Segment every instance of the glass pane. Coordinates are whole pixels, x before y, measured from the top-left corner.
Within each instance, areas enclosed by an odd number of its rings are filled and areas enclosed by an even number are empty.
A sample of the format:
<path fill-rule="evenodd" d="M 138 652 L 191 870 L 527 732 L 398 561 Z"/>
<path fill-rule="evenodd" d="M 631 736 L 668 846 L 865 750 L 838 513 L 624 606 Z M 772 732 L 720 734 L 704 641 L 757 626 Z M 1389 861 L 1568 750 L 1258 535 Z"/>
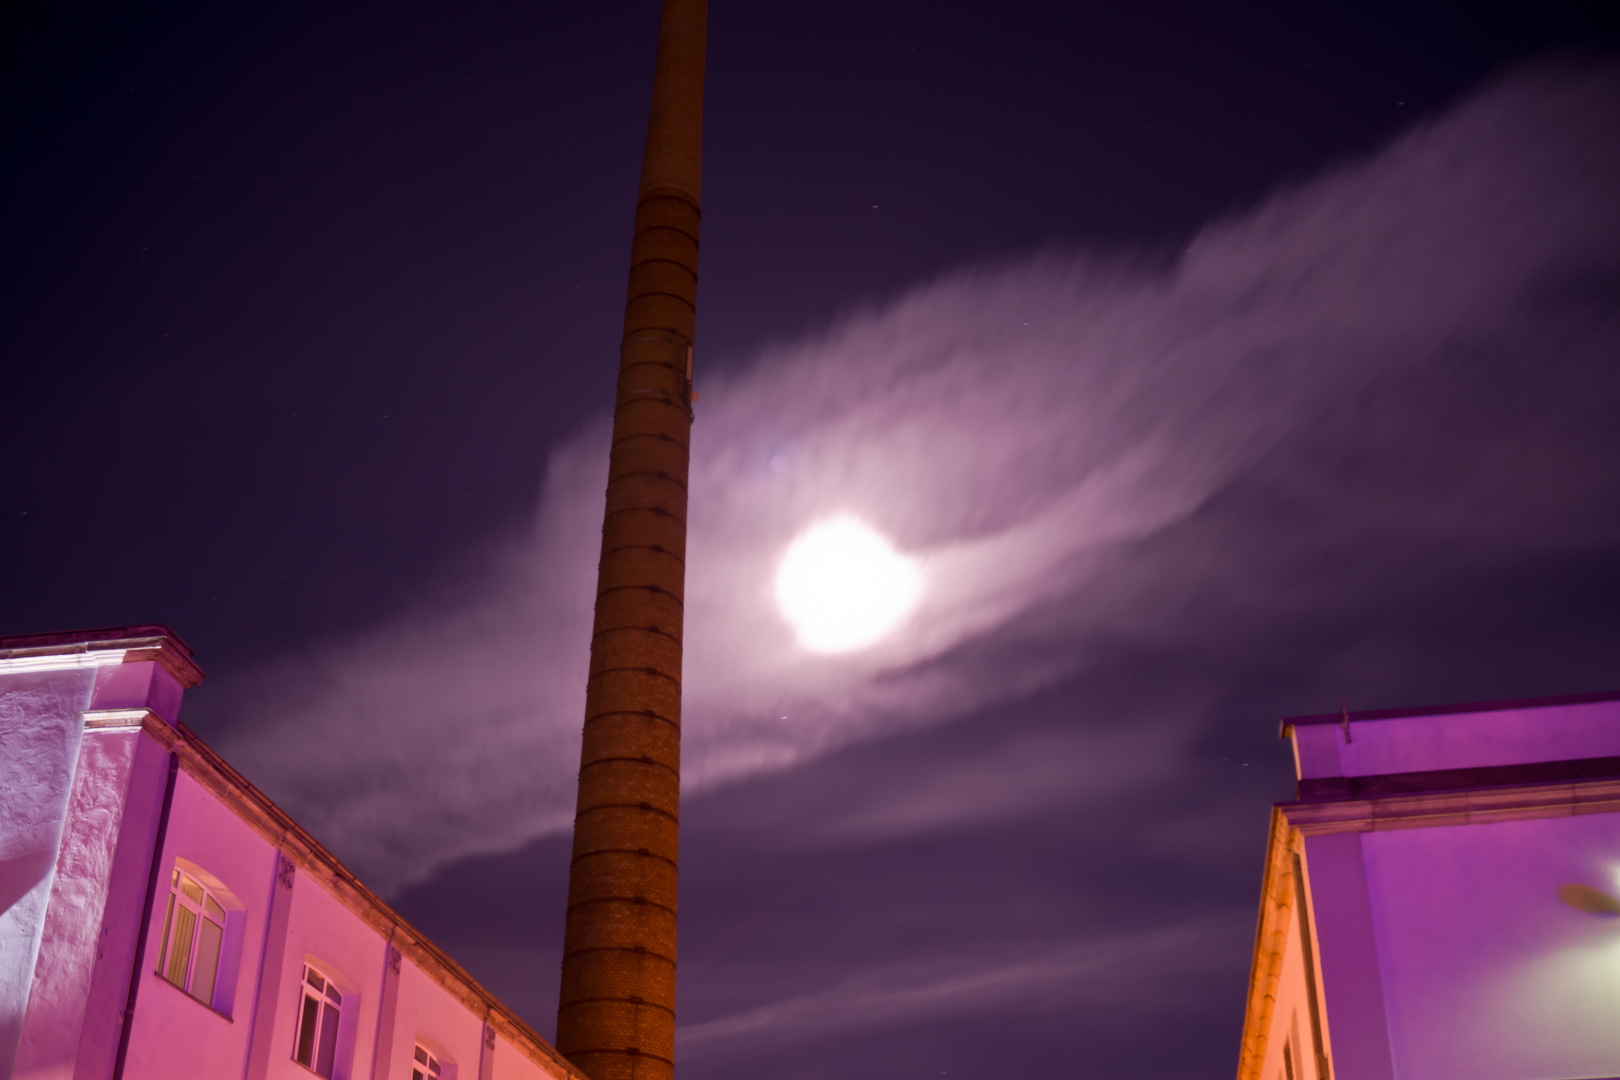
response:
<path fill-rule="evenodd" d="M 176 986 L 184 989 L 197 915 L 188 908 L 177 904 L 174 908 L 174 919 L 167 965 L 163 976 Z"/>
<path fill-rule="evenodd" d="M 157 960 L 157 973 L 162 975 L 165 969 L 165 958 L 167 954 L 175 907 L 175 901 L 172 892 L 169 897 L 165 917 L 163 934 Z"/>
<path fill-rule="evenodd" d="M 419 1045 L 414 1048 L 414 1056 L 416 1061 L 421 1063 L 426 1064 L 428 1060 L 427 1052 Z"/>
<path fill-rule="evenodd" d="M 320 1004 L 316 998 L 306 995 L 303 999 L 303 1005 L 299 1028 L 299 1033 L 295 1058 L 300 1063 L 309 1067 L 313 1061 L 313 1049 L 315 1040 Z"/>
<path fill-rule="evenodd" d="M 211 1005 L 223 932 L 222 927 L 210 920 L 202 919 L 199 926 L 196 957 L 194 962 L 190 993 L 199 1001 Z"/>
<path fill-rule="evenodd" d="M 325 985 L 323 978 L 312 969 L 306 969 L 306 978 L 310 985 L 314 986 L 318 990 L 323 990 Z"/>
<path fill-rule="evenodd" d="M 339 1022 L 339 1010 L 328 1004 L 323 1008 L 318 1056 L 315 1070 L 321 1077 L 332 1078 Z"/>
<path fill-rule="evenodd" d="M 440 1069 L 436 1060 L 430 1059 L 429 1066 L 429 1073 L 430 1077 L 440 1077 Z"/>
<path fill-rule="evenodd" d="M 336 1005 L 341 1005 L 342 1001 L 342 995 L 334 983 L 329 981 L 326 986 L 326 995 L 330 1001 Z"/>
<path fill-rule="evenodd" d="M 180 890 L 186 897 L 199 904 L 203 902 L 203 891 L 200 885 L 188 877 L 182 875 L 180 881 Z"/>
<path fill-rule="evenodd" d="M 225 922 L 225 913 L 221 906 L 210 896 L 205 899 L 205 910 L 209 916 L 219 923 Z"/>
<path fill-rule="evenodd" d="M 425 1080 L 423 1072 L 419 1069 L 413 1069 L 412 1076 L 413 1080 Z"/>

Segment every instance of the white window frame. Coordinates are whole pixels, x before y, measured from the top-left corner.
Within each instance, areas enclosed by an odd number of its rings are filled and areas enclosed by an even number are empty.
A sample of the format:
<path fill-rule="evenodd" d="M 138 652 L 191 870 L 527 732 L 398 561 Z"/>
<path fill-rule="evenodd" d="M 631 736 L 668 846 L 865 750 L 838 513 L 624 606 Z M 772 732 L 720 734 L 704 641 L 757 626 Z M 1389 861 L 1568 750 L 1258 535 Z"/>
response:
<path fill-rule="evenodd" d="M 229 964 L 226 950 L 230 905 L 227 898 L 188 870 L 175 866 L 171 873 L 171 883 L 158 955 L 156 974 L 206 1006 L 214 1009 L 222 994 L 222 976 L 235 966 Z"/>
<path fill-rule="evenodd" d="M 295 1013 L 295 1035 L 292 1060 L 319 1076 L 330 1080 L 336 1072 L 342 1048 L 340 1044 L 342 1017 L 345 999 L 352 996 L 342 991 L 327 969 L 307 961 L 303 965 L 299 987 L 299 998 Z"/>
<path fill-rule="evenodd" d="M 444 1063 L 440 1061 L 438 1052 L 418 1040 L 414 1045 L 412 1065 L 412 1080 L 450 1080 L 451 1073 L 443 1069 Z"/>

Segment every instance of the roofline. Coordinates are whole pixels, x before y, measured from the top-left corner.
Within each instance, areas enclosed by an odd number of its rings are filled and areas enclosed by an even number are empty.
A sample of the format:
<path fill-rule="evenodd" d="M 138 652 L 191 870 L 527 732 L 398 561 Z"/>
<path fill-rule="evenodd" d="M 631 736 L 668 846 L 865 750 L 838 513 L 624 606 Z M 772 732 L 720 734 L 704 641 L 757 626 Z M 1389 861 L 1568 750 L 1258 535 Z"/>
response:
<path fill-rule="evenodd" d="M 1360 711 L 1351 711 L 1347 714 L 1350 721 L 1378 720 L 1413 717 L 1491 712 L 1581 704 L 1620 700 L 1620 690 L 1596 693 L 1419 707 L 1413 708 Z M 1341 724 L 1347 715 L 1342 712 L 1285 717 L 1281 722 L 1284 733 L 1289 726 L 1320 724 Z"/>

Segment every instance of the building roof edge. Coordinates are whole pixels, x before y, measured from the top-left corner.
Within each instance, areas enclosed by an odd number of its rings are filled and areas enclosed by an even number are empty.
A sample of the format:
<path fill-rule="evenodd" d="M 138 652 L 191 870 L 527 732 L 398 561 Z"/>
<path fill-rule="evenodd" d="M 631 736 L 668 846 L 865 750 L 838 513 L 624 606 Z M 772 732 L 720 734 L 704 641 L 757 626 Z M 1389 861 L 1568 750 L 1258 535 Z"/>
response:
<path fill-rule="evenodd" d="M 1620 690 L 1596 693 L 1430 706 L 1394 709 L 1340 712 L 1284 717 L 1281 722 L 1283 728 L 1296 725 L 1341 724 L 1347 715 L 1350 722 L 1416 717 L 1469 714 L 1552 707 L 1620 700 Z"/>

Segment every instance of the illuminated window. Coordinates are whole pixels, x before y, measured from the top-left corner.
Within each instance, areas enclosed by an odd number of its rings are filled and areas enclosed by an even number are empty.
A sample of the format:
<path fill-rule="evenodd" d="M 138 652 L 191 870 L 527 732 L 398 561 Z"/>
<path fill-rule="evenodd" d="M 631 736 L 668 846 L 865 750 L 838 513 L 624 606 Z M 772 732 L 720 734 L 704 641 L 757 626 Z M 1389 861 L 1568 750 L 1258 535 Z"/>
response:
<path fill-rule="evenodd" d="M 415 1047 L 412 1080 L 441 1080 L 441 1066 L 436 1057 L 419 1042 Z"/>
<path fill-rule="evenodd" d="M 207 1006 L 213 1007 L 226 923 L 226 911 L 209 888 L 177 868 L 173 873 L 157 973 Z"/>
<path fill-rule="evenodd" d="M 294 1059 L 322 1077 L 332 1078 L 337 1049 L 340 1017 L 344 997 L 327 975 L 307 963 L 304 968 Z"/>

